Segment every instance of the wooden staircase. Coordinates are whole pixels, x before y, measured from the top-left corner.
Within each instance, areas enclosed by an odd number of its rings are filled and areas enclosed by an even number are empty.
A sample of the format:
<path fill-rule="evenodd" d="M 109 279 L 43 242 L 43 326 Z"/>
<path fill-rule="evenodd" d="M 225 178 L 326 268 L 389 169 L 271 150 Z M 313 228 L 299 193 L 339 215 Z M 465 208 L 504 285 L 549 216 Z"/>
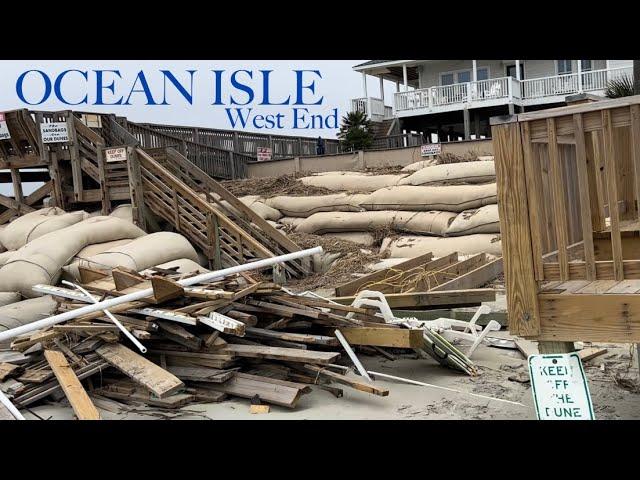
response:
<path fill-rule="evenodd" d="M 246 263 L 258 259 L 301 250 L 298 246 L 270 225 L 218 183 L 196 167 L 173 148 L 154 149 L 147 151 L 137 148 L 129 160 L 129 173 L 134 180 L 131 186 L 135 222 L 147 228 L 147 219 L 150 212 L 164 220 L 202 249 L 207 256 L 213 268 L 219 268 Z M 283 266 L 290 276 L 298 277 L 310 273 L 309 261 L 305 259 L 288 263 Z"/>

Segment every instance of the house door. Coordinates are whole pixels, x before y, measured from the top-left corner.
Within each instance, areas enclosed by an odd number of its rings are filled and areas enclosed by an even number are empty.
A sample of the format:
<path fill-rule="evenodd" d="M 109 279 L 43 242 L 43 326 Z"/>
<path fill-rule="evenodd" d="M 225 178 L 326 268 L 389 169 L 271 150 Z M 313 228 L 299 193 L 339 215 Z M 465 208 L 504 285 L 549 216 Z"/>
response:
<path fill-rule="evenodd" d="M 506 75 L 507 77 L 511 76 L 512 78 L 516 78 L 516 70 L 515 63 L 514 65 L 510 65 L 506 67 Z M 524 79 L 524 64 L 520 62 L 520 79 Z"/>

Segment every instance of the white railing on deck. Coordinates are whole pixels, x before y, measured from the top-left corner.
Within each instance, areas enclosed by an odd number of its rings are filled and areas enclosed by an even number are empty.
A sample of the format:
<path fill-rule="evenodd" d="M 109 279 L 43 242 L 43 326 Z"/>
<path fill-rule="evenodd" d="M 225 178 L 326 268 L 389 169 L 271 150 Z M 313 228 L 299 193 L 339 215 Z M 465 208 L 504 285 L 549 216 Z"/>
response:
<path fill-rule="evenodd" d="M 351 108 L 352 111 L 357 112 L 367 113 L 367 98 L 358 98 L 350 100 L 352 105 Z"/>
<path fill-rule="evenodd" d="M 367 117 L 374 121 L 381 121 L 386 118 L 393 118 L 393 108 L 390 106 L 385 106 L 383 99 L 372 97 L 362 97 L 362 98 L 351 99 L 351 110 L 365 113 Z"/>
<path fill-rule="evenodd" d="M 393 108 L 394 107 L 385 105 L 384 108 L 384 118 L 387 119 L 393 118 Z"/>
<path fill-rule="evenodd" d="M 620 78 L 625 76 L 632 77 L 633 71 L 632 67 L 620 67 L 622 68 L 595 70 L 582 73 L 582 85 L 583 91 L 588 91 L 605 90 L 609 81 Z"/>
<path fill-rule="evenodd" d="M 578 92 L 578 73 L 570 74 L 522 80 L 523 94 L 523 98 L 527 99 L 536 98 L 541 98 L 562 95 L 566 95 Z"/>
<path fill-rule="evenodd" d="M 505 78 L 488 79 L 475 82 L 471 82 L 472 86 L 472 100 L 481 100 L 505 98 L 509 98 L 509 83 L 510 77 L 503 77 Z"/>

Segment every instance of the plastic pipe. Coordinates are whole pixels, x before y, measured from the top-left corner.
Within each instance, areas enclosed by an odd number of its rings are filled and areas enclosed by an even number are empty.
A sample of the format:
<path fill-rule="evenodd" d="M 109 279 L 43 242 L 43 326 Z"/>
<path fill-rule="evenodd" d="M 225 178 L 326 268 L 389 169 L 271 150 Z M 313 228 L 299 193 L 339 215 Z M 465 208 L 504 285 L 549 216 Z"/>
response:
<path fill-rule="evenodd" d="M 26 420 L 23 416 L 19 411 L 4 394 L 0 389 L 0 403 L 2 403 L 17 420 Z"/>
<path fill-rule="evenodd" d="M 110 311 L 105 309 L 103 312 L 119 329 L 139 350 L 143 354 L 147 352 L 147 348 L 142 344 L 140 343 L 138 339 L 134 337 Z M 82 287 L 78 285 L 71 282 L 66 281 L 62 281 L 62 283 L 73 287 L 83 293 L 90 303 L 97 304 L 98 300 L 86 290 Z"/>
<path fill-rule="evenodd" d="M 27 333 L 77 318 L 83 315 L 100 311 L 125 303 L 139 300 L 153 295 L 153 289 L 150 288 L 108 299 L 70 311 L 56 315 L 8 330 L 0 333 L 0 342 L 8 340 Z M 321 246 L 309 249 L 302 250 L 279 256 L 262 259 L 257 261 L 220 270 L 206 273 L 178 281 L 181 286 L 189 286 L 200 283 L 204 283 L 223 278 L 236 273 L 264 268 L 277 264 L 324 252 Z"/>

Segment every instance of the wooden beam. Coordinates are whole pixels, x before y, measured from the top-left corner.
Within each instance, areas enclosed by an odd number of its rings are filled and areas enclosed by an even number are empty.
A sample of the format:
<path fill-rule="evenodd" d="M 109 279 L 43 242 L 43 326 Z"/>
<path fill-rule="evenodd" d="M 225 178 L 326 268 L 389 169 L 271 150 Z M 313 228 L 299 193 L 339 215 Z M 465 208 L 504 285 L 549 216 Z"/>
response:
<path fill-rule="evenodd" d="M 100 414 L 87 394 L 75 373 L 68 363 L 63 353 L 52 350 L 45 350 L 44 354 L 47 361 L 56 377 L 75 413 L 79 420 L 100 420 Z"/>
<path fill-rule="evenodd" d="M 431 292 L 421 292 L 394 294 L 386 294 L 385 297 L 391 308 L 402 308 L 425 307 L 463 305 L 476 305 L 480 303 L 495 300 L 495 289 L 473 289 L 471 290 L 455 290 Z M 343 304 L 350 305 L 356 297 L 337 297 L 330 300 Z"/>
<path fill-rule="evenodd" d="M 540 334 L 535 338 L 539 340 L 560 341 L 582 341 L 624 343 L 640 343 L 640 295 L 632 294 L 543 294 L 539 294 L 541 326 Z"/>
<path fill-rule="evenodd" d="M 604 152 L 606 176 L 608 200 L 611 229 L 611 239 L 614 268 L 614 279 L 619 280 L 624 280 L 622 250 L 620 230 L 620 223 L 618 205 L 618 193 L 616 181 L 617 171 L 616 152 L 613 140 L 613 130 L 610 112 L 607 110 L 602 110 L 602 116 L 604 143 Z"/>
<path fill-rule="evenodd" d="M 592 280 L 596 278 L 595 265 L 595 260 L 591 206 L 591 198 L 589 188 L 589 178 L 588 174 L 589 168 L 586 151 L 586 146 L 583 122 L 582 116 L 579 113 L 574 116 L 574 125 L 576 144 L 576 156 L 581 218 L 584 252 L 584 256 L 586 264 L 586 280 Z"/>
<path fill-rule="evenodd" d="M 389 390 L 371 383 L 366 383 L 326 369 L 324 369 L 314 365 L 304 365 L 305 369 L 315 372 L 316 374 L 324 376 L 330 379 L 334 382 L 340 383 L 348 386 L 360 391 L 380 396 L 388 396 Z"/>
<path fill-rule="evenodd" d="M 613 261 L 608 260 L 606 261 L 595 261 L 596 280 L 616 280 L 615 265 Z M 622 263 L 622 269 L 625 279 L 640 279 L 640 260 L 624 260 Z M 571 262 L 569 265 L 569 276 L 571 280 L 582 280 L 586 278 L 586 266 L 585 262 Z M 558 263 L 544 263 L 544 271 L 545 279 L 549 281 L 554 281 L 561 280 L 560 269 Z"/>
<path fill-rule="evenodd" d="M 157 365 L 119 343 L 102 345 L 96 351 L 100 356 L 123 373 L 152 392 L 160 398 L 168 396 L 184 387 L 183 382 L 179 380 L 176 376 L 168 372 Z"/>
<path fill-rule="evenodd" d="M 295 362 L 326 364 L 334 363 L 341 355 L 336 352 L 322 352 L 292 348 L 272 347 L 260 345 L 251 345 L 229 344 L 219 350 L 222 353 L 228 353 L 238 357 L 262 358 Z"/>
<path fill-rule="evenodd" d="M 492 125 L 492 133 L 495 156 L 499 213 L 501 230 L 501 238 L 509 315 L 509 327 L 512 334 L 525 335 L 535 335 L 540 331 L 536 284 L 527 196 L 522 193 L 527 191 L 520 131 L 516 123 Z"/>
<path fill-rule="evenodd" d="M 353 345 L 361 345 L 385 347 L 408 348 L 421 348 L 424 344 L 423 333 L 423 329 L 389 328 L 361 327 L 340 327 L 340 331 L 349 343 Z"/>
<path fill-rule="evenodd" d="M 433 288 L 429 291 L 459 290 L 464 289 L 472 289 L 481 287 L 498 276 L 503 272 L 503 261 L 501 257 L 497 259 L 489 262 L 471 271 L 440 285 Z"/>
<path fill-rule="evenodd" d="M 565 198 L 566 182 L 563 163 L 561 161 L 556 136 L 556 128 L 555 119 L 551 118 L 547 120 L 547 126 L 549 138 L 549 172 L 552 192 L 551 199 L 553 207 L 553 222 L 555 227 L 558 256 L 560 267 L 561 280 L 568 280 L 568 255 L 567 251 L 568 243 L 567 207 Z"/>

